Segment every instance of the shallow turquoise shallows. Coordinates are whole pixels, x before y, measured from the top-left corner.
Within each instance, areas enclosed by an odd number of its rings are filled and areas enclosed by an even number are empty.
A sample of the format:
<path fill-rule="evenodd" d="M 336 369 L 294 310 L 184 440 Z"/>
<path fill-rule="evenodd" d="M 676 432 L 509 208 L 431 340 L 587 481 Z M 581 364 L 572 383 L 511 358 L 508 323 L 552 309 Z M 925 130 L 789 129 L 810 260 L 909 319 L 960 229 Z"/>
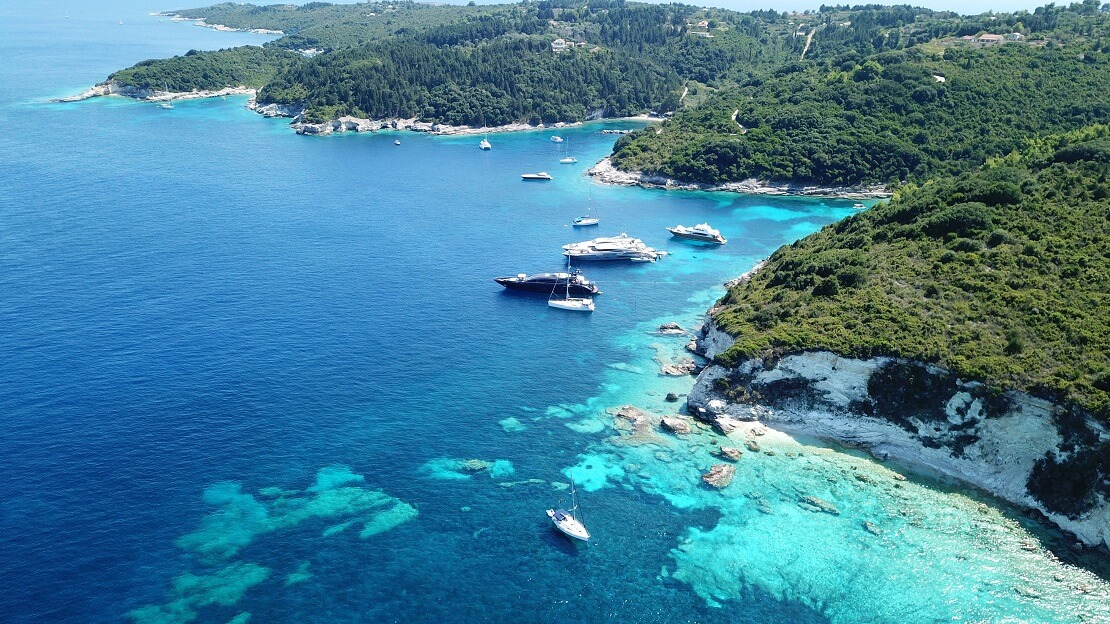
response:
<path fill-rule="evenodd" d="M 688 392 L 693 379 L 661 377 L 659 365 L 680 357 L 686 339 L 653 332 L 664 321 L 694 327 L 732 279 L 778 247 L 853 213 L 852 202 L 598 187 L 583 172 L 609 152 L 616 138 L 601 129 L 636 127 L 633 123 L 594 124 L 556 131 L 489 135 L 492 151 L 478 149 L 479 137 L 434 137 L 412 133 L 305 137 L 245 109 L 245 97 L 176 103 L 172 110 L 117 98 L 51 105 L 48 98 L 75 93 L 142 59 L 265 41 L 266 36 L 216 32 L 148 14 L 169 7 L 144 0 L 4 7 L 0 28 L 0 388 L 0 622 L 744 622 L 775 623 L 1106 622 L 1110 592 L 1095 574 L 1048 554 L 1064 539 L 989 498 L 921 478 L 896 481 L 894 470 L 862 456 L 769 433 L 760 444 L 776 454 L 744 453 L 734 483 L 721 493 L 702 486 L 698 477 L 712 462 L 708 433 L 685 442 L 649 433 L 619 441 L 610 408 L 630 404 L 664 414 L 678 409 L 663 396 Z M 544 297 L 505 292 L 492 277 L 560 269 L 562 244 L 623 231 L 671 254 L 657 263 L 583 266 L 603 290 L 591 315 L 551 309 Z M 574 544 L 553 529 L 544 510 L 569 504 L 573 477 L 591 542 Z M 721 248 L 672 240 L 664 227 L 709 222 L 729 239 Z M 569 227 L 592 200 L 602 224 L 591 232 Z M 840 516 L 800 508 L 799 496 L 818 496 L 838 506 Z M 550 182 L 522 182 L 519 174 L 545 170 Z M 559 164 L 566 149 L 579 163 Z"/>

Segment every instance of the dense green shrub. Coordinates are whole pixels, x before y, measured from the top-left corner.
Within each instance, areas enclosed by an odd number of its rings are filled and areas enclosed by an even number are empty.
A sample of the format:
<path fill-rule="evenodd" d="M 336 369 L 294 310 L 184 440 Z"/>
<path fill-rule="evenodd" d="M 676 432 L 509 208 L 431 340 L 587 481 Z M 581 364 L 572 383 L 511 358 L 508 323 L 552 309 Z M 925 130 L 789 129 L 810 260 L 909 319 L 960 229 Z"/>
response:
<path fill-rule="evenodd" d="M 731 289 L 714 318 L 737 342 L 719 358 L 724 363 L 789 352 L 826 349 L 850 357 L 892 355 L 940 364 L 964 379 L 978 379 L 997 389 L 1020 389 L 1110 418 L 1110 274 L 1110 203 L 1095 198 L 1093 191 L 1110 186 L 1110 162 L 1102 159 L 1100 148 L 1110 134 L 1107 126 L 1093 127 L 1044 140 L 1026 150 L 992 162 L 980 171 L 955 177 L 938 177 L 922 187 L 903 189 L 897 198 L 776 251 L 749 282 Z M 987 187 L 1003 178 L 1025 190 L 1019 203 L 991 206 L 963 201 L 969 188 Z M 1064 145 L 1075 157 L 1070 163 L 1054 162 Z M 865 231 L 870 242 L 861 250 L 859 239 Z M 1041 470 L 1051 474 L 1054 465 L 1048 463 Z"/>

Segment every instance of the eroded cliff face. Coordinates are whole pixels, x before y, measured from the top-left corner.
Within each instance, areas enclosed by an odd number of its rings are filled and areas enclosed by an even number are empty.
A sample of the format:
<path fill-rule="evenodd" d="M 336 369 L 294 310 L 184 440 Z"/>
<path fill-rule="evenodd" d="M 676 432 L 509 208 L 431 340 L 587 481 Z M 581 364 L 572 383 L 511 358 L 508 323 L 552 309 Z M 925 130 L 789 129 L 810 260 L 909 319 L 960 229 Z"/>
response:
<path fill-rule="evenodd" d="M 1051 521 L 1089 545 L 1110 546 L 1110 431 L 1089 416 L 1019 392 L 995 393 L 977 382 L 965 382 L 940 367 L 895 358 L 846 359 L 827 352 L 806 352 L 771 361 L 750 360 L 731 370 L 714 364 L 702 371 L 687 400 L 690 412 L 761 421 L 788 432 L 809 434 L 868 449 L 879 458 L 890 458 L 967 482 L 1013 503 L 1040 511 Z M 709 322 L 699 342 L 702 351 L 711 358 L 732 344 L 732 338 Z"/>

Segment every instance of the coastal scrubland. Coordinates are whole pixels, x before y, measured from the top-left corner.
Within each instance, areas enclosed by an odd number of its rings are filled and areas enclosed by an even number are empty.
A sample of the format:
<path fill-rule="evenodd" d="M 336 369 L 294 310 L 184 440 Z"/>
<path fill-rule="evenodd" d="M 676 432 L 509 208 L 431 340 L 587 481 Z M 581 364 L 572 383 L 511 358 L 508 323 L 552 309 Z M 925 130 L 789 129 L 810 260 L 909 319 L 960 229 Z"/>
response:
<path fill-rule="evenodd" d="M 893 200 L 841 221 L 774 253 L 750 280 L 733 287 L 715 312 L 715 321 L 737 341 L 718 359 L 728 366 L 749 358 L 772 357 L 805 350 L 826 350 L 848 357 L 894 356 L 938 364 L 964 378 L 981 381 L 998 390 L 1020 390 L 1110 418 L 1110 245 L 1110 126 L 1098 125 L 1037 140 L 1018 152 L 990 160 L 975 172 L 937 176 L 924 184 L 901 187 Z"/>

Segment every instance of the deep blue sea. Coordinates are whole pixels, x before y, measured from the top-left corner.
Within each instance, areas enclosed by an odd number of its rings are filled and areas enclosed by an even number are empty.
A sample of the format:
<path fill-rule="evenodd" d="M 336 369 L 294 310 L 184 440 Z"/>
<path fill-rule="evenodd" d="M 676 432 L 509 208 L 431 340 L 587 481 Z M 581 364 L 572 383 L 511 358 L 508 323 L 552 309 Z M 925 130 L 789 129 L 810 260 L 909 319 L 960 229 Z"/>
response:
<path fill-rule="evenodd" d="M 776 249 L 853 212 L 852 202 L 603 187 L 583 173 L 611 150 L 615 137 L 599 130 L 637 126 L 632 121 L 490 136 L 492 151 L 480 152 L 477 137 L 433 137 L 412 133 L 303 137 L 245 109 L 246 97 L 178 102 L 172 110 L 116 97 L 59 105 L 49 98 L 77 93 L 139 60 L 266 41 L 266 36 L 218 32 L 148 14 L 173 7 L 140 0 L 0 4 L 0 369 L 0 622 L 756 622 L 763 623 L 1108 622 L 1110 588 L 1100 577 L 1050 554 L 1062 539 L 988 497 L 921 478 L 895 483 L 889 466 L 811 441 L 771 435 L 762 443 L 776 455 L 745 454 L 733 485 L 719 493 L 699 485 L 716 437 L 621 436 L 609 408 L 630 404 L 662 414 L 677 410 L 663 395 L 688 391 L 693 379 L 661 377 L 658 366 L 682 356 L 685 339 L 653 332 L 665 320 L 693 328 L 733 278 Z M 584 266 L 604 292 L 589 316 L 554 310 L 540 297 L 505 292 L 492 277 L 560 269 L 562 244 L 623 230 L 671 253 L 657 264 Z M 573 477 L 593 543 L 571 544 L 549 526 L 544 509 L 569 503 L 567 485 Z M 713 250 L 670 239 L 664 226 L 705 222 L 723 231 L 730 243 Z M 795 504 L 802 493 L 836 502 L 842 515 L 814 514 Z M 592 234 L 568 227 L 591 201 L 603 223 Z M 522 183 L 521 172 L 551 171 L 551 183 Z M 868 487 L 850 476 L 863 471 L 887 485 Z M 878 537 L 864 530 L 865 519 L 883 528 Z M 565 152 L 580 159 L 574 166 L 557 163 Z"/>

